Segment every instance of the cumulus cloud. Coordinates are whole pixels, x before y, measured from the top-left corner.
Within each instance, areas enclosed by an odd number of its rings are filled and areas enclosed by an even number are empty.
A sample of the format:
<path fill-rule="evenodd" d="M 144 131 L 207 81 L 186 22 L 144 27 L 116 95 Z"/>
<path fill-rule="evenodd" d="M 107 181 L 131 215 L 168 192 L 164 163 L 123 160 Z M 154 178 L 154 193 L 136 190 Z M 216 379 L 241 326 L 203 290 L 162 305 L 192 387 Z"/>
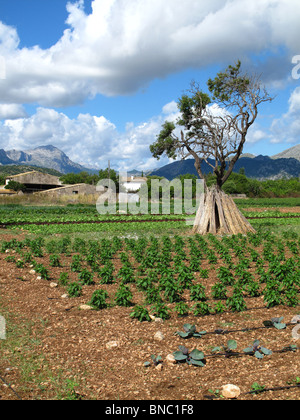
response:
<path fill-rule="evenodd" d="M 297 87 L 292 93 L 289 100 L 289 108 L 287 112 L 283 114 L 280 118 L 274 119 L 270 129 L 272 134 L 271 143 L 281 143 L 296 144 L 300 142 L 300 87 Z"/>
<path fill-rule="evenodd" d="M 0 148 L 7 149 L 27 150 L 44 145 L 53 145 L 66 153 L 73 161 L 96 168 L 106 168 L 109 159 L 116 169 L 126 170 L 135 169 L 149 169 L 169 163 L 169 159 L 162 159 L 158 164 L 157 160 L 152 158 L 149 147 L 155 140 L 165 119 L 174 118 L 172 107 L 167 105 L 161 114 L 145 122 L 136 125 L 132 123 L 127 124 L 125 132 L 119 132 L 114 124 L 102 116 L 93 116 L 89 114 L 79 114 L 77 118 L 72 119 L 63 113 L 52 109 L 39 107 L 34 115 L 12 120 L 7 120 L 0 125 Z M 170 113 L 166 114 L 167 108 L 170 108 Z"/>
<path fill-rule="evenodd" d="M 0 104 L 0 120 L 5 120 L 16 119 L 24 117 L 26 117 L 27 114 L 23 106 L 18 104 Z"/>
<path fill-rule="evenodd" d="M 92 14 L 85 14 L 83 0 L 68 4 L 68 18 L 66 22 L 68 26 L 57 43 L 48 49 L 43 49 L 38 46 L 27 48 L 20 48 L 17 30 L 0 22 L 0 55 L 4 57 L 6 62 L 6 80 L 0 80 L 0 97 L 2 103 L 38 103 L 42 106 L 66 106 L 81 103 L 88 97 L 92 97 L 97 94 L 118 95 L 133 93 L 145 86 L 152 80 L 189 67 L 201 67 L 216 63 L 227 63 L 238 58 L 245 58 L 251 54 L 283 47 L 292 55 L 299 53 L 299 34 L 300 8 L 297 0 L 213 0 L 209 2 L 190 0 L 132 0 L 92 0 Z"/>

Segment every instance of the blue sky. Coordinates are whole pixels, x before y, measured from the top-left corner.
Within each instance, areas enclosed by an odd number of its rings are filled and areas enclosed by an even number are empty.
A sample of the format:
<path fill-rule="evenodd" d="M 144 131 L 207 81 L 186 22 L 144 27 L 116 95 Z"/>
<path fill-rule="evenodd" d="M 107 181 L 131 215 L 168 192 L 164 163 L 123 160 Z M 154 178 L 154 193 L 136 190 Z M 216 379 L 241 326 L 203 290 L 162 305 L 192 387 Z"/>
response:
<path fill-rule="evenodd" d="M 177 117 L 176 101 L 195 79 L 206 90 L 206 81 L 220 70 L 240 58 L 246 71 L 259 73 L 270 94 L 275 96 L 274 102 L 261 106 L 258 119 L 249 133 L 244 152 L 257 154 L 273 155 L 300 143 L 300 79 L 293 77 L 292 57 L 300 56 L 300 5 L 298 0 L 175 0 L 41 0 L 1 0 L 0 5 L 0 148 L 29 150 L 41 145 L 51 144 L 61 149 L 73 160 L 87 166 L 105 168 L 109 159 L 115 169 L 151 169 L 170 162 L 166 157 L 159 162 L 150 155 L 149 145 L 154 142 L 163 122 Z"/>

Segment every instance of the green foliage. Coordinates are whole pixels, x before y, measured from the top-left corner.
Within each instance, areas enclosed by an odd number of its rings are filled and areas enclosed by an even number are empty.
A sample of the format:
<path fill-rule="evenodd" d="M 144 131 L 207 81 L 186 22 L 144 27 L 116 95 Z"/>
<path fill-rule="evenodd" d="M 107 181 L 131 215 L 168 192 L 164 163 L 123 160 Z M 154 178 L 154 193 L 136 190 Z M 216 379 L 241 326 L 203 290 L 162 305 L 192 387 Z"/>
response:
<path fill-rule="evenodd" d="M 222 304 L 224 303 L 219 302 L 215 305 L 214 310 L 214 311 L 216 314 L 220 314 L 226 311 L 226 307 Z"/>
<path fill-rule="evenodd" d="M 10 263 L 16 263 L 16 258 L 13 256 L 9 256 L 5 258 L 6 261 Z"/>
<path fill-rule="evenodd" d="M 82 286 L 77 282 L 72 282 L 69 286 L 67 290 L 69 297 L 80 297 L 82 293 Z"/>
<path fill-rule="evenodd" d="M 102 290 L 96 290 L 92 295 L 91 299 L 89 303 L 94 309 L 99 310 L 103 309 L 107 307 L 107 304 L 106 299 L 108 298 L 108 294 L 106 291 Z"/>
<path fill-rule="evenodd" d="M 226 357 L 230 357 L 234 355 L 236 353 L 233 351 L 237 349 L 237 342 L 234 340 L 228 340 L 226 345 L 218 346 L 212 349 L 212 353 L 219 353 L 222 351 L 224 351 Z"/>
<path fill-rule="evenodd" d="M 94 284 L 93 275 L 93 274 L 86 269 L 84 269 L 79 273 L 78 278 L 84 286 L 85 285 L 90 285 Z"/>
<path fill-rule="evenodd" d="M 170 318 L 170 311 L 166 305 L 162 302 L 156 302 L 151 308 L 153 312 L 153 315 L 164 320 L 166 320 Z"/>
<path fill-rule="evenodd" d="M 182 363 L 187 363 L 188 365 L 192 365 L 200 367 L 204 367 L 205 365 L 205 358 L 204 353 L 196 349 L 195 349 L 190 352 L 189 351 L 185 346 L 179 346 L 179 351 L 174 351 L 173 355 L 176 361 Z"/>
<path fill-rule="evenodd" d="M 197 302 L 193 307 L 193 312 L 195 316 L 201 316 L 210 315 L 212 311 L 209 305 L 205 302 Z"/>
<path fill-rule="evenodd" d="M 114 273 L 114 267 L 110 260 L 109 262 L 106 263 L 106 264 L 103 268 L 99 270 L 100 283 L 103 284 L 111 284 L 115 281 L 113 273 Z"/>
<path fill-rule="evenodd" d="M 205 286 L 200 283 L 199 283 L 191 286 L 190 291 L 190 297 L 192 301 L 201 301 L 203 302 L 207 300 L 207 297 L 205 291 Z"/>
<path fill-rule="evenodd" d="M 184 317 L 188 315 L 189 311 L 189 307 L 187 303 L 181 301 L 175 304 L 175 308 L 174 309 L 178 316 L 180 317 Z"/>
<path fill-rule="evenodd" d="M 270 280 L 265 288 L 263 293 L 264 297 L 264 301 L 267 303 L 267 307 L 270 308 L 277 306 L 282 304 L 283 300 L 281 292 L 282 290 L 282 286 L 278 281 L 274 280 Z"/>
<path fill-rule="evenodd" d="M 201 269 L 200 268 L 199 273 L 200 278 L 204 279 L 208 279 L 209 277 L 208 269 Z"/>
<path fill-rule="evenodd" d="M 191 88 L 189 94 L 184 94 L 179 98 L 177 105 L 181 115 L 175 123 L 166 121 L 163 125 L 155 143 L 150 146 L 150 150 L 153 156 L 159 159 L 164 154 L 168 157 L 174 159 L 185 150 L 185 157 L 192 156 L 195 160 L 195 167 L 199 176 L 203 179 L 203 173 L 201 169 L 201 164 L 204 159 L 203 154 L 208 158 L 214 159 L 217 163 L 213 168 L 217 180 L 217 184 L 221 188 L 232 172 L 235 163 L 241 154 L 246 138 L 247 131 L 257 117 L 259 104 L 272 100 L 265 90 L 261 89 L 259 79 L 254 77 L 249 78 L 246 74 L 241 74 L 241 62 L 239 61 L 233 66 L 229 66 L 223 72 L 219 72 L 215 78 L 208 80 L 207 85 L 212 98 L 199 87 L 195 82 L 191 83 Z M 227 109 L 232 116 L 230 122 L 215 116 L 210 119 L 205 111 L 212 99 L 221 107 Z M 230 147 L 231 134 L 227 134 L 233 131 L 237 132 L 235 139 L 237 143 L 235 147 Z M 176 135 L 176 127 L 181 128 L 181 136 Z M 221 138 L 222 141 L 214 142 L 214 138 Z M 232 156 L 230 164 L 226 162 Z M 223 130 L 219 129 L 221 124 Z"/>
<path fill-rule="evenodd" d="M 224 283 L 218 282 L 216 282 L 212 287 L 212 296 L 213 298 L 218 300 L 227 299 L 227 289 Z"/>
<path fill-rule="evenodd" d="M 154 366 L 157 366 L 162 363 L 162 357 L 160 355 L 158 356 L 152 354 L 151 356 L 151 360 Z M 144 367 L 148 367 L 151 366 L 151 363 L 147 361 L 147 362 L 144 363 Z"/>
<path fill-rule="evenodd" d="M 260 181 L 255 179 L 249 178 L 243 174 L 233 172 L 223 186 L 223 191 L 227 194 L 245 194 L 249 197 L 255 198 L 256 197 L 264 198 L 287 197 L 293 197 L 300 196 L 300 183 L 299 178 L 282 179 L 276 180 Z M 217 180 L 216 176 L 210 173 L 205 176 L 207 186 L 209 187 L 216 184 Z M 273 204 L 267 200 L 266 205 L 269 206 Z M 250 208 L 252 204 L 250 201 L 249 206 Z M 239 200 L 237 200 L 238 204 Z"/>
<path fill-rule="evenodd" d="M 127 283 L 131 283 L 135 282 L 134 272 L 132 266 L 127 262 L 121 267 L 118 273 L 118 277 L 126 284 Z"/>
<path fill-rule="evenodd" d="M 71 271 L 75 272 L 80 273 L 82 269 L 81 263 L 81 259 L 80 255 L 74 255 L 72 258 L 71 267 Z"/>
<path fill-rule="evenodd" d="M 49 280 L 50 277 L 48 269 L 42 264 L 36 263 L 34 265 L 34 270 L 40 275 L 42 279 Z"/>
<path fill-rule="evenodd" d="M 64 272 L 62 273 L 61 273 L 58 281 L 59 285 L 64 286 L 68 285 L 69 281 L 69 277 L 68 273 Z"/>
<path fill-rule="evenodd" d="M 260 345 L 260 344 L 259 340 L 255 340 L 252 345 L 248 347 L 243 350 L 246 354 L 254 356 L 258 359 L 263 359 L 265 355 L 272 355 L 272 351 Z"/>
<path fill-rule="evenodd" d="M 241 312 L 247 309 L 247 307 L 242 293 L 240 289 L 235 287 L 234 290 L 233 295 L 227 299 L 226 304 L 228 308 L 234 312 Z"/>
<path fill-rule="evenodd" d="M 50 255 L 49 259 L 50 261 L 50 266 L 53 267 L 61 267 L 61 264 L 58 256 L 56 255 Z"/>
<path fill-rule="evenodd" d="M 158 302 L 162 302 L 162 299 L 160 295 L 159 289 L 154 286 L 150 286 L 145 292 L 146 296 L 145 298 L 145 302 L 148 304 L 154 304 Z"/>
<path fill-rule="evenodd" d="M 72 401 L 76 401 L 81 400 L 81 396 L 80 396 L 77 394 L 75 389 L 79 386 L 79 384 L 70 379 L 66 379 L 66 386 L 67 392 L 66 390 L 66 395 L 62 400 Z"/>
<path fill-rule="evenodd" d="M 251 387 L 251 391 L 252 393 L 257 395 L 261 393 L 265 392 L 266 388 L 266 386 L 262 385 L 258 384 L 260 383 L 254 382 L 256 383 L 253 383 Z"/>
<path fill-rule="evenodd" d="M 141 322 L 142 322 L 146 321 L 151 322 L 151 318 L 150 318 L 148 310 L 144 306 L 140 305 L 136 305 L 133 309 L 134 310 L 130 313 L 130 317 L 136 319 L 137 319 Z"/>
<path fill-rule="evenodd" d="M 250 85 L 250 81 L 248 77 L 241 74 L 240 70 L 241 68 L 241 63 L 242 62 L 238 61 L 235 66 L 229 65 L 226 70 L 218 73 L 215 79 L 208 79 L 208 87 L 213 96 L 213 100 L 217 100 L 226 105 L 230 104 L 232 99 L 240 96 L 244 97 L 247 93 Z"/>
<path fill-rule="evenodd" d="M 18 192 L 20 191 L 25 192 L 26 190 L 26 189 L 25 185 L 22 184 L 15 181 L 9 181 L 7 185 L 6 184 L 5 189 L 12 190 Z"/>
<path fill-rule="evenodd" d="M 206 331 L 197 332 L 196 329 L 196 327 L 197 326 L 186 323 L 188 324 L 184 324 L 183 328 L 184 330 L 183 332 L 177 331 L 177 335 L 178 335 L 182 338 L 187 339 L 193 337 L 200 338 L 207 333 L 206 332 Z"/>
<path fill-rule="evenodd" d="M 42 173 L 60 177 L 62 174 L 58 171 L 54 169 L 28 165 L 2 165 L 4 166 L 0 166 L 0 172 L 1 176 L 5 179 L 10 176 L 21 174 L 31 171 L 37 171 Z"/>
<path fill-rule="evenodd" d="M 279 330 L 282 330 L 286 328 L 286 324 L 282 322 L 285 319 L 282 317 L 276 317 L 274 318 L 269 319 L 271 320 L 267 320 L 263 322 L 264 326 L 269 327 L 274 327 Z"/>
<path fill-rule="evenodd" d="M 221 283 L 225 286 L 231 286 L 235 284 L 235 280 L 229 268 L 222 266 L 221 266 L 218 271 L 218 272 L 217 276 L 220 282 Z"/>
<path fill-rule="evenodd" d="M 59 277 L 58 284 L 69 287 L 71 296 L 82 293 L 78 286 L 93 284 L 95 273 L 99 275 L 100 283 L 109 285 L 117 282 L 114 303 L 121 306 L 132 306 L 134 292 L 138 291 L 140 300 L 146 305 L 152 305 L 155 315 L 167 320 L 172 312 L 181 318 L 191 313 L 195 316 L 201 316 L 229 311 L 243 311 L 247 309 L 245 298 L 262 296 L 261 300 L 269 308 L 279 305 L 294 307 L 299 304 L 300 277 L 299 264 L 299 236 L 293 232 L 281 237 L 269 232 L 260 232 L 256 234 L 242 235 L 234 235 L 229 237 L 217 238 L 212 235 L 205 237 L 197 235 L 187 237 L 176 235 L 151 236 L 146 239 L 143 235 L 140 239 L 126 238 L 122 240 L 118 238 L 97 240 L 73 240 L 68 236 L 57 239 L 51 239 L 46 242 L 41 236 L 33 239 L 4 241 L 0 242 L 0 252 L 9 254 L 3 256 L 6 260 L 15 264 L 19 268 L 23 268 L 27 264 L 32 264 L 37 273 L 43 278 L 49 280 L 51 272 L 50 266 L 58 266 L 60 262 L 60 251 L 65 253 L 63 261 L 70 261 L 66 266 L 68 270 Z M 190 263 L 192 258 L 200 258 L 206 268 L 200 268 L 196 274 L 191 270 Z M 72 270 L 79 270 L 78 282 L 70 285 L 69 276 Z M 220 267 L 215 274 L 211 256 L 215 256 Z M 50 262 L 47 267 L 37 261 L 41 257 Z M 211 273 L 209 282 L 202 282 L 201 277 L 208 277 L 209 269 Z M 284 323 L 274 321 L 274 326 L 279 330 Z M 127 283 L 136 280 L 136 284 L 129 288 Z M 224 261 L 228 256 L 233 259 L 228 263 Z"/>
<path fill-rule="evenodd" d="M 24 268 L 25 264 L 25 262 L 23 260 L 19 259 L 16 261 L 16 267 L 19 268 Z"/>
<path fill-rule="evenodd" d="M 115 301 L 116 305 L 125 307 L 129 307 L 132 306 L 132 300 L 133 296 L 131 291 L 130 290 L 129 286 L 126 285 L 122 282 L 121 282 L 119 287 L 117 290 L 115 297 Z"/>
<path fill-rule="evenodd" d="M 43 257 L 44 255 L 42 248 L 44 242 L 42 238 L 37 238 L 37 239 L 30 241 L 29 245 L 30 247 L 30 249 L 34 257 Z"/>
<path fill-rule="evenodd" d="M 81 172 L 77 174 L 73 173 L 69 173 L 64 175 L 60 177 L 60 180 L 63 184 L 70 185 L 78 184 L 83 183 L 91 185 L 96 185 L 100 180 L 109 179 L 109 175 L 111 177 L 110 178 L 116 185 L 118 188 L 119 182 L 118 176 L 115 170 L 111 169 L 110 170 L 110 175 L 108 168 L 104 170 L 100 170 L 98 175 L 94 174 L 89 174 L 88 172 L 84 171 Z"/>

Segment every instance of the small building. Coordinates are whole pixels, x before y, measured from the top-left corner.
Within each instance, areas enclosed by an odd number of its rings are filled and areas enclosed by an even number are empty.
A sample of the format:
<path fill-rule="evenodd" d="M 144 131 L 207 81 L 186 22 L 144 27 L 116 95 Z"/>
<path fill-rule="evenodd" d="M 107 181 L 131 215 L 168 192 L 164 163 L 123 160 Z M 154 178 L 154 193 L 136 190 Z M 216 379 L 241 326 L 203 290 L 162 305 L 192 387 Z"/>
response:
<path fill-rule="evenodd" d="M 55 197 L 68 195 L 70 196 L 75 195 L 73 196 L 80 195 L 90 195 L 99 193 L 99 187 L 97 187 L 93 185 L 84 184 L 80 183 L 82 184 L 66 185 L 56 188 L 36 193 L 42 196 Z"/>
<path fill-rule="evenodd" d="M 26 193 L 32 193 L 40 191 L 50 190 L 62 186 L 62 184 L 59 179 L 59 177 L 43 173 L 36 171 L 28 172 L 12 176 L 6 177 L 6 185 L 8 185 L 9 181 L 14 181 L 24 185 L 26 188 Z"/>
<path fill-rule="evenodd" d="M 26 188 L 25 193 L 32 193 L 53 198 L 61 196 L 67 196 L 103 194 L 106 190 L 104 187 L 85 184 L 84 183 L 72 185 L 66 185 L 62 184 L 58 177 L 36 171 L 29 172 L 7 177 L 6 181 L 6 185 L 8 185 L 9 181 L 14 181 L 24 185 Z M 3 194 L 10 195 L 16 194 L 14 191 L 3 189 Z"/>

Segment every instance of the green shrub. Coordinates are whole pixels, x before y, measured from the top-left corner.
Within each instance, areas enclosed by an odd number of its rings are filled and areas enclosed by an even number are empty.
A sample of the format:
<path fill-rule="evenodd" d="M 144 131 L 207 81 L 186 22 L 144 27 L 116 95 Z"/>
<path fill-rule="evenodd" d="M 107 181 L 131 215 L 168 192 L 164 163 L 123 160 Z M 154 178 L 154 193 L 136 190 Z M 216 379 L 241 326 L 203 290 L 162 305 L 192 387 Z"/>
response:
<path fill-rule="evenodd" d="M 69 282 L 69 277 L 68 273 L 64 272 L 62 274 L 61 272 L 58 282 L 61 286 L 66 286 Z"/>
<path fill-rule="evenodd" d="M 148 310 L 143 306 L 139 305 L 136 305 L 130 315 L 131 318 L 137 319 L 141 322 L 146 321 L 150 322 L 151 320 Z"/>
<path fill-rule="evenodd" d="M 61 267 L 61 264 L 58 256 L 56 255 L 50 255 L 50 266 L 53 267 Z"/>
<path fill-rule="evenodd" d="M 78 278 L 84 286 L 85 285 L 90 285 L 94 284 L 93 275 L 93 274 L 86 269 L 84 269 L 79 273 Z"/>
<path fill-rule="evenodd" d="M 125 307 L 129 307 L 132 306 L 132 300 L 133 296 L 130 290 L 130 288 L 123 283 L 121 283 L 116 293 L 115 297 L 115 301 L 116 305 Z"/>
<path fill-rule="evenodd" d="M 80 297 L 82 293 L 82 287 L 79 283 L 75 282 L 74 282 L 70 284 L 67 291 L 70 298 L 71 297 Z"/>
<path fill-rule="evenodd" d="M 106 299 L 108 298 L 108 294 L 106 291 L 102 290 L 96 290 L 92 295 L 89 305 L 93 306 L 96 310 L 100 310 L 106 308 L 107 306 L 107 304 Z"/>

